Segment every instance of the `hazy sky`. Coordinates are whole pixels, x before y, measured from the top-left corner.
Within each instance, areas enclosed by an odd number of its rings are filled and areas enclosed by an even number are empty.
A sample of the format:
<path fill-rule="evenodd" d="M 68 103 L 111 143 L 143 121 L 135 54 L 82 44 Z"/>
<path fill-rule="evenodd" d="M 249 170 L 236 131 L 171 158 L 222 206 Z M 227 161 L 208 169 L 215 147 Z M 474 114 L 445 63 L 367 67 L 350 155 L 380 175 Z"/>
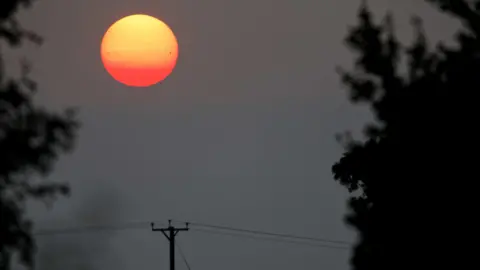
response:
<path fill-rule="evenodd" d="M 70 182 L 73 194 L 70 198 L 59 200 L 50 211 L 38 205 L 32 213 L 39 228 L 60 228 L 90 224 L 119 224 L 135 221 L 166 221 L 170 218 L 308 236 L 354 241 L 354 235 L 343 223 L 347 194 L 333 179 L 330 168 L 343 152 L 334 139 L 334 133 L 348 129 L 358 130 L 368 117 L 366 112 L 353 108 L 347 101 L 335 70 L 336 65 L 350 66 L 352 58 L 342 42 L 348 25 L 354 23 L 359 1 L 345 0 L 134 0 L 88 0 L 76 1 L 42 0 L 22 16 L 25 25 L 38 31 L 47 40 L 40 49 L 27 49 L 27 54 L 34 63 L 34 76 L 41 85 L 40 101 L 54 107 L 79 106 L 83 125 L 75 152 L 60 161 L 50 179 Z M 99 54 L 99 45 L 105 30 L 117 19 L 135 13 L 143 13 L 160 18 L 173 28 L 179 42 L 180 56 L 176 69 L 164 83 L 147 89 L 128 88 L 114 81 L 103 68 Z M 168 246 L 165 237 L 146 228 L 138 230 L 40 237 L 39 270 L 99 270 L 168 269 Z M 192 231 L 179 234 L 179 242 L 193 270 L 288 269 L 348 269 L 349 251 L 326 249 L 213 235 Z M 369 1 L 379 13 L 391 7 L 397 16 L 399 34 L 407 40 L 411 37 L 408 17 L 414 13 L 422 15 L 433 39 L 449 37 L 455 27 L 419 0 Z M 178 256 L 177 269 L 187 269 Z"/>

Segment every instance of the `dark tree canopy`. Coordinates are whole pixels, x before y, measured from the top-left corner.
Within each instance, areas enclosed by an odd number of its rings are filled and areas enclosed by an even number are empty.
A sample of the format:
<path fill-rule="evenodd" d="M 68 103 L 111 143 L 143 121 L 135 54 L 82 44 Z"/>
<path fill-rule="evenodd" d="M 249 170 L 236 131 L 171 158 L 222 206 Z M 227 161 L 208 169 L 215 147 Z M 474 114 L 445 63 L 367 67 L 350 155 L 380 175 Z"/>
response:
<path fill-rule="evenodd" d="M 364 3 L 358 14 L 358 25 L 349 30 L 346 43 L 357 54 L 353 71 L 341 71 L 342 79 L 349 91 L 352 103 L 364 103 L 370 107 L 375 117 L 374 123 L 368 124 L 365 130 L 367 140 L 359 141 L 344 136 L 342 142 L 346 149 L 344 155 L 332 168 L 334 178 L 349 190 L 352 194 L 349 204 L 350 212 L 346 218 L 347 223 L 358 231 L 359 237 L 351 262 L 355 270 L 393 269 L 434 269 L 442 266 L 460 269 L 475 257 L 470 257 L 476 247 L 470 247 L 468 239 L 472 239 L 476 231 L 472 229 L 475 210 L 476 176 L 473 172 L 476 152 L 473 147 L 479 108 L 475 98 L 480 88 L 480 1 L 448 0 L 426 0 L 435 8 L 460 20 L 463 25 L 455 37 L 457 45 L 449 47 L 440 43 L 430 47 L 419 18 L 412 19 L 415 36 L 413 44 L 405 46 L 396 38 L 392 16 L 388 15 L 378 24 Z M 406 72 L 401 71 L 402 63 L 406 63 Z"/>
<path fill-rule="evenodd" d="M 12 265 L 14 256 L 18 256 L 20 262 L 29 268 L 33 268 L 35 248 L 35 242 L 32 233 L 32 223 L 25 214 L 25 199 L 38 199 L 43 201 L 52 199 L 59 194 L 68 194 L 69 190 L 68 185 L 49 182 L 43 178 L 48 175 L 54 162 L 62 152 L 71 150 L 78 125 L 74 112 L 70 109 L 60 113 L 53 112 L 34 103 L 33 99 L 36 89 L 36 83 L 28 77 L 28 65 L 25 65 L 21 78 L 11 78 L 5 73 L 4 66 L 1 56 L 4 52 L 0 52 L 0 182 L 0 270 L 8 270 Z M 33 0 L 1 0 L 0 5 L 0 42 L 12 47 L 20 46 L 24 41 L 40 43 L 42 39 L 34 33 L 23 29 L 15 19 L 15 15 L 19 9 L 28 7 Z M 34 181 L 34 177 L 41 180 Z"/>

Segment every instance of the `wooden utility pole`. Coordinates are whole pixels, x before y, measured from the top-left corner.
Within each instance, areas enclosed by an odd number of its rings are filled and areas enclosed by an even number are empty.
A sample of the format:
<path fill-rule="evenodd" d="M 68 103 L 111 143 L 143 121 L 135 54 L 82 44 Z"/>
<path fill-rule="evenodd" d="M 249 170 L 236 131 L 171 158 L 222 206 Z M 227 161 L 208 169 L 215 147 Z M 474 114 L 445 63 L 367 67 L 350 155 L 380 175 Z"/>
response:
<path fill-rule="evenodd" d="M 154 228 L 154 223 L 151 223 L 152 231 L 159 231 L 169 240 L 170 260 L 170 270 L 175 270 L 175 238 L 176 234 L 180 231 L 188 231 L 189 229 L 188 227 L 189 223 L 186 223 L 186 227 L 184 228 L 176 228 L 172 226 L 171 225 L 171 220 L 169 220 L 169 226 L 166 228 Z"/>

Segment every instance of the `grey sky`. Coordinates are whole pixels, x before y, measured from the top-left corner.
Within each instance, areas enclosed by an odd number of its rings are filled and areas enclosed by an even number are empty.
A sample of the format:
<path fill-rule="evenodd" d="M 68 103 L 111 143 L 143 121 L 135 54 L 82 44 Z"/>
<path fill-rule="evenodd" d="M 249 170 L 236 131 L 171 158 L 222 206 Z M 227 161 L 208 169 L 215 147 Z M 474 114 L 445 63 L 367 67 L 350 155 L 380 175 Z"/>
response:
<path fill-rule="evenodd" d="M 73 190 L 72 197 L 58 201 L 52 210 L 46 211 L 43 206 L 36 206 L 32 214 L 38 222 L 37 228 L 59 228 L 89 224 L 108 224 L 147 220 L 165 221 L 169 218 L 341 240 L 354 241 L 354 235 L 343 223 L 347 194 L 332 178 L 330 168 L 343 151 L 334 141 L 334 133 L 348 129 L 357 130 L 368 117 L 367 112 L 351 107 L 341 89 L 335 69 L 336 65 L 351 66 L 352 58 L 342 42 L 348 25 L 354 22 L 359 1 L 343 0 L 242 0 L 116 0 L 84 0 L 80 1 L 42 0 L 22 16 L 25 26 L 35 29 L 47 39 L 41 49 L 27 50 L 27 54 L 34 63 L 34 76 L 41 85 L 40 101 L 55 107 L 80 106 L 83 125 L 75 153 L 61 160 L 50 179 L 57 181 L 69 181 Z M 160 18 L 172 27 L 179 41 L 180 57 L 176 69 L 164 83 L 147 89 L 132 89 L 115 82 L 103 69 L 99 55 L 99 44 L 105 30 L 116 20 L 131 13 L 144 13 Z M 129 230 L 106 234 L 60 235 L 40 238 L 40 270 L 74 269 L 97 270 L 167 269 L 168 265 L 167 242 L 161 234 L 151 232 L 147 226 L 144 230 Z M 204 234 L 194 231 L 180 234 L 179 241 L 193 269 L 277 269 L 348 269 L 349 252 Z M 396 16 L 400 36 L 408 40 L 411 35 L 407 17 L 415 13 L 423 16 L 433 39 L 449 37 L 455 27 L 419 0 L 385 1 L 371 1 L 375 10 L 382 12 L 391 7 Z M 179 256 L 176 269 L 186 269 Z"/>

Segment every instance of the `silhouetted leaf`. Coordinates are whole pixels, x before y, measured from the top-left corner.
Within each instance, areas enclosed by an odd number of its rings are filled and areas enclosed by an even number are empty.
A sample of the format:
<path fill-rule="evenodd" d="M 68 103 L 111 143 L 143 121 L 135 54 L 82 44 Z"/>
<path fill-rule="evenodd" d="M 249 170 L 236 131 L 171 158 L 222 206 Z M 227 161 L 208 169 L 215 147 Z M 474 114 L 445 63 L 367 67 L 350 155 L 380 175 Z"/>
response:
<path fill-rule="evenodd" d="M 34 104 L 33 96 L 38 85 L 28 77 L 30 70 L 30 65 L 25 59 L 22 63 L 22 77 L 18 80 L 7 78 L 0 69 L 0 270 L 9 270 L 14 263 L 13 259 L 15 254 L 24 266 L 32 269 L 34 265 L 35 242 L 32 236 L 32 223 L 25 214 L 25 203 L 27 199 L 35 199 L 51 204 L 58 195 L 68 195 L 70 190 L 68 186 L 62 183 L 52 183 L 44 179 L 37 183 L 30 182 L 34 176 L 46 176 L 51 170 L 54 163 L 61 154 L 71 150 L 74 144 L 76 132 L 79 126 L 74 109 L 68 109 L 60 113 L 51 111 Z M 25 40 L 41 45 L 42 39 L 37 34 L 22 28 L 13 17 L 21 6 L 27 7 L 34 1 L 28 0 L 6 0 L 0 2 L 0 38 L 12 46 L 19 46 Z M 4 64 L 0 58 L 0 66 Z"/>

